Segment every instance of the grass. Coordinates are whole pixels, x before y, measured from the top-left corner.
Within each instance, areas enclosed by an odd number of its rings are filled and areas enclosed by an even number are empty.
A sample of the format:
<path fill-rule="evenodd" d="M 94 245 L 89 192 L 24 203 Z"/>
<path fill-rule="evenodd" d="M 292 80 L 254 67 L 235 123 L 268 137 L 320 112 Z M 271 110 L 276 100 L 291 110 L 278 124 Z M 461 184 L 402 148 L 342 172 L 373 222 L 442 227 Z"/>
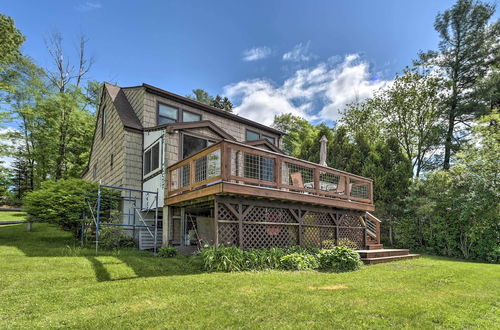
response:
<path fill-rule="evenodd" d="M 24 221 L 25 219 L 26 214 L 24 212 L 4 211 L 0 211 L 0 222 L 4 221 Z"/>
<path fill-rule="evenodd" d="M 0 226 L 0 328 L 194 328 L 471 328 L 497 329 L 500 322 L 499 302 L 500 292 L 500 265 L 494 265 L 428 257 L 365 267 L 357 272 L 338 274 L 314 272 L 286 272 L 204 273 L 200 271 L 200 260 L 196 258 L 161 259 L 133 249 L 109 252 L 96 257 L 91 249 L 79 248 L 68 234 L 48 225 L 35 224 L 33 232 L 27 233 L 23 225 Z"/>

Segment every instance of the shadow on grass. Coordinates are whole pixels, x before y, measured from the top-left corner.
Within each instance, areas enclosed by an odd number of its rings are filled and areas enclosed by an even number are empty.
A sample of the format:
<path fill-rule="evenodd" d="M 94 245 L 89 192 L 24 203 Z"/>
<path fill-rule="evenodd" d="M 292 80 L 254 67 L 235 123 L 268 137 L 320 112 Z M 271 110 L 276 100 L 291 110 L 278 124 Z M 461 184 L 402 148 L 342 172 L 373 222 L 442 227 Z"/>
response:
<path fill-rule="evenodd" d="M 2 255 L 1 246 L 14 247 L 23 253 L 25 257 L 43 257 L 47 258 L 70 257 L 82 257 L 87 259 L 92 267 L 97 281 L 113 281 L 144 277 L 177 276 L 199 274 L 203 272 L 201 258 L 197 257 L 185 257 L 165 258 L 155 257 L 152 253 L 131 248 L 126 248 L 118 250 L 101 250 L 96 257 L 94 248 L 80 246 L 80 242 L 72 237 L 70 233 L 61 230 L 54 226 L 46 224 L 34 224 L 32 232 L 27 232 L 24 225 L 14 225 L 4 228 L 0 228 L 0 256 Z M 121 275 L 113 278 L 110 269 L 118 268 L 118 273 L 133 272 L 133 276 Z"/>

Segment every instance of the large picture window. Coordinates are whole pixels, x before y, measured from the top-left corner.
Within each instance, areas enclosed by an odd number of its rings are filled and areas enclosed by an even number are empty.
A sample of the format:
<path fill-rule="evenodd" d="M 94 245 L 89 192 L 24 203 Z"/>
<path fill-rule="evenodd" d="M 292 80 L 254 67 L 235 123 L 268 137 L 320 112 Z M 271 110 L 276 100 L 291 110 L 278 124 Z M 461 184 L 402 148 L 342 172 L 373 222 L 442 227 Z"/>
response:
<path fill-rule="evenodd" d="M 159 141 L 149 148 L 144 152 L 144 176 L 149 175 L 147 174 L 151 173 L 160 168 L 160 143 Z"/>
<path fill-rule="evenodd" d="M 178 120 L 178 114 L 179 110 L 177 108 L 171 107 L 161 103 L 159 103 L 158 106 L 158 124 L 160 125 L 165 124 L 176 123 Z"/>
<path fill-rule="evenodd" d="M 193 136 L 185 134 L 183 134 L 182 147 L 182 154 L 184 160 L 186 158 L 213 144 L 213 142 L 206 139 Z"/>

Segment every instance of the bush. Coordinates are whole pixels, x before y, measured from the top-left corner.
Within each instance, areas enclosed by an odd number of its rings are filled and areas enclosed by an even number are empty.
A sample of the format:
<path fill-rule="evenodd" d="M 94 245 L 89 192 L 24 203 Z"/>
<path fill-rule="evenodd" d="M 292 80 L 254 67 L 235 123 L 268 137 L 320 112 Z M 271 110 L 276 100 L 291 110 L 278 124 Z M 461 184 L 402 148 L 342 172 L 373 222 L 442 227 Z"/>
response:
<path fill-rule="evenodd" d="M 352 249 L 344 246 L 338 246 L 331 249 L 321 250 L 318 255 L 319 268 L 326 271 L 341 272 L 353 271 L 359 269 L 362 264 L 359 254 Z"/>
<path fill-rule="evenodd" d="M 318 268 L 319 265 L 315 255 L 307 253 L 292 253 L 281 257 L 280 262 L 280 268 L 286 270 L 312 270 Z"/>
<path fill-rule="evenodd" d="M 242 250 L 234 246 L 230 247 L 217 247 L 213 246 L 201 251 L 204 269 L 208 271 L 221 271 L 226 272 L 256 270 L 278 269 L 287 270 L 306 270 L 321 269 L 326 271 L 343 272 L 356 270 L 360 268 L 362 263 L 358 254 L 352 249 L 345 247 L 338 247 L 323 250 L 304 248 L 296 246 L 288 248 L 278 248 Z"/>
<path fill-rule="evenodd" d="M 178 252 L 174 247 L 161 247 L 158 251 L 157 255 L 158 257 L 167 258 L 171 258 L 177 256 Z"/>
<path fill-rule="evenodd" d="M 204 269 L 208 271 L 221 271 L 225 272 L 240 271 L 245 270 L 243 256 L 243 250 L 236 247 L 218 247 L 213 246 L 207 249 L 203 249 L 201 253 L 203 260 Z"/>
<path fill-rule="evenodd" d="M 125 234 L 122 228 L 118 227 L 110 226 L 101 226 L 99 232 L 99 246 L 105 249 L 115 249 L 127 247 L 134 247 L 135 245 L 133 238 Z"/>
<path fill-rule="evenodd" d="M 98 187 L 96 183 L 89 182 L 81 179 L 68 179 L 70 180 L 50 181 L 44 182 L 39 190 L 34 191 L 27 194 L 24 200 L 24 208 L 27 213 L 29 221 L 38 222 L 44 222 L 59 225 L 63 230 L 70 231 L 77 237 L 79 235 L 81 226 L 82 212 L 88 208 L 85 202 L 85 196 L 92 195 L 96 195 Z M 102 213 L 106 215 L 106 209 L 109 209 L 109 203 L 107 198 L 102 204 Z M 112 193 L 108 190 L 104 190 L 104 194 L 108 196 Z"/>

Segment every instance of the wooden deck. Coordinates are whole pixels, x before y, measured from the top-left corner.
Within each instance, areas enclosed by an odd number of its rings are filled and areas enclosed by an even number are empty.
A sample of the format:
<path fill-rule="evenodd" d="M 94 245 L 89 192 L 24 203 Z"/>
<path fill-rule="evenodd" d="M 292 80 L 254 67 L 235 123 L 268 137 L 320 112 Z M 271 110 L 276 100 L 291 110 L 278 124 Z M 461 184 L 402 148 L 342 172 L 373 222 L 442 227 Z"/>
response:
<path fill-rule="evenodd" d="M 371 179 L 301 160 L 278 153 L 264 150 L 233 141 L 223 140 L 169 167 L 167 176 L 169 184 L 166 188 L 165 205 L 177 205 L 184 202 L 216 194 L 241 195 L 277 200 L 289 201 L 363 211 L 373 211 L 373 183 Z"/>

